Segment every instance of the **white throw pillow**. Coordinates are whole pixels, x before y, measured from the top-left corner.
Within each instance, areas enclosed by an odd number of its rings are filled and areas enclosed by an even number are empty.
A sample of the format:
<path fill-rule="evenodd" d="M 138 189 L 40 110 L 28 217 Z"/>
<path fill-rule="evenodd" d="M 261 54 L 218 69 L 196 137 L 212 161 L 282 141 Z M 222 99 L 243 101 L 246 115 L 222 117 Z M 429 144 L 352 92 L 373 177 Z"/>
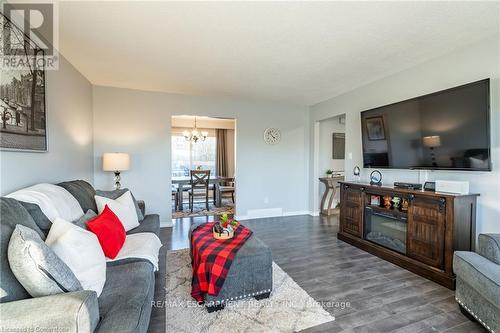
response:
<path fill-rule="evenodd" d="M 52 184 L 43 183 L 28 187 L 6 195 L 8 197 L 21 201 L 38 205 L 41 210 L 52 223 L 58 217 L 68 221 L 72 221 L 77 219 L 84 215 L 84 213 L 80 205 L 76 199 L 72 194 L 62 187 Z"/>
<path fill-rule="evenodd" d="M 101 214 L 104 209 L 106 205 L 114 212 L 123 225 L 125 230 L 128 231 L 140 225 L 138 219 L 133 199 L 129 190 L 121 196 L 116 199 L 115 200 L 100 196 L 95 195 L 95 199 L 99 214 Z"/>
<path fill-rule="evenodd" d="M 101 293 L 106 280 L 106 259 L 98 240 L 95 234 L 58 217 L 53 223 L 45 242 L 62 260 L 72 271 L 82 286 L 86 290 L 94 290 L 99 297 Z"/>

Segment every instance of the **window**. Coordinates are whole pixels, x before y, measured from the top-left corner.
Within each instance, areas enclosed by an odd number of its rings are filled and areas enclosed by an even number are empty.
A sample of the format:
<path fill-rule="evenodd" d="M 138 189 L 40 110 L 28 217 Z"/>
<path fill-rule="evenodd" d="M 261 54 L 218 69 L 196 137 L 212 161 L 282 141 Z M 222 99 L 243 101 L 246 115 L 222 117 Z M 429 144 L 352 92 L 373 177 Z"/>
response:
<path fill-rule="evenodd" d="M 201 166 L 201 169 L 207 170 L 211 170 L 211 174 L 215 176 L 216 146 L 216 139 L 214 136 L 210 136 L 204 141 L 198 141 L 197 143 L 186 141 L 182 134 L 172 134 L 172 176 L 175 177 L 189 176 L 189 171 L 197 168 Z"/>

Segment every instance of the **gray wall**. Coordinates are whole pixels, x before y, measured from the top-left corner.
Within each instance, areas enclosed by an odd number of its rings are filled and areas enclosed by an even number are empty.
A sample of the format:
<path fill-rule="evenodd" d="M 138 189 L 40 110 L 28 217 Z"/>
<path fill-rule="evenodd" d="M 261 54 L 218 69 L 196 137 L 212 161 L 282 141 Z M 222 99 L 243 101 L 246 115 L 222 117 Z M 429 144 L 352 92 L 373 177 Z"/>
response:
<path fill-rule="evenodd" d="M 423 182 L 426 177 L 430 180 L 470 180 L 470 191 L 481 194 L 478 203 L 478 219 L 477 232 L 500 232 L 500 225 L 497 220 L 500 215 L 499 199 L 500 195 L 500 35 L 496 36 L 391 76 L 385 78 L 315 105 L 311 107 L 310 119 L 312 125 L 316 122 L 336 115 L 346 113 L 346 138 L 347 156 L 352 155 L 346 161 L 346 175 L 348 179 L 353 179 L 352 171 L 355 165 L 362 166 L 361 129 L 360 112 L 366 110 L 441 90 L 486 78 L 491 78 L 491 136 L 493 172 L 469 172 L 447 171 L 424 172 L 404 170 L 383 170 L 383 183 L 390 184 L 395 181 Z M 367 181 L 371 170 L 363 169 L 362 178 Z M 314 165 L 314 159 L 311 154 L 311 165 Z"/>
<path fill-rule="evenodd" d="M 92 138 L 93 134 L 92 93 L 92 87 L 89 81 L 84 77 L 68 62 L 61 55 L 60 59 L 59 70 L 55 71 L 47 71 L 47 97 L 48 145 L 48 152 L 44 153 L 1 151 L 0 156 L 1 175 L 0 180 L 0 193 L 4 195 L 20 188 L 42 182 L 55 182 L 73 179 L 83 179 L 93 181 L 93 166 L 92 162 L 93 150 Z"/>
<path fill-rule="evenodd" d="M 134 189 L 134 195 L 146 201 L 148 212 L 159 213 L 163 222 L 169 221 L 171 217 L 171 151 L 170 127 L 172 115 L 192 115 L 231 118 L 236 119 L 236 181 L 237 201 L 236 210 L 239 217 L 245 218 L 260 215 L 274 214 L 280 210 L 285 214 L 307 213 L 308 181 L 308 108 L 304 106 L 267 102 L 226 98 L 200 97 L 96 86 L 93 91 L 94 105 L 94 173 L 95 187 L 104 189 L 112 187 L 112 174 L 102 171 L 102 153 L 117 151 L 131 153 L 131 170 L 122 173 L 122 185 Z M 282 131 L 282 141 L 276 145 L 264 144 L 263 133 L 267 127 L 279 127 Z"/>

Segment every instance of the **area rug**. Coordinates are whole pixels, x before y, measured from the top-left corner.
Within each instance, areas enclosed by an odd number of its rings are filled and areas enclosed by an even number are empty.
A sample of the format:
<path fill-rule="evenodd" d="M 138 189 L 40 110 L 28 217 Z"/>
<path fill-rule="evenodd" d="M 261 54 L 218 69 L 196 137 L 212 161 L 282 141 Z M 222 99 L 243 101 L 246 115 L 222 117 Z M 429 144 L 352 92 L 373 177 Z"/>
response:
<path fill-rule="evenodd" d="M 186 204 L 183 211 L 175 211 L 172 205 L 172 218 L 176 219 L 177 218 L 181 218 L 198 216 L 221 215 L 225 213 L 229 215 L 234 215 L 235 211 L 234 204 L 230 203 L 226 203 L 221 207 L 217 207 L 211 203 L 209 206 L 210 210 L 206 210 L 205 203 L 195 203 L 193 209 L 192 213 Z"/>
<path fill-rule="evenodd" d="M 167 251 L 166 297 L 166 332 L 202 333 L 235 332 L 295 332 L 331 321 L 336 319 L 325 310 L 294 281 L 273 261 L 273 291 L 270 298 L 258 301 L 251 299 L 237 301 L 220 311 L 208 313 L 204 307 L 197 304 L 190 296 L 191 288 L 192 269 L 190 255 L 188 249 Z"/>

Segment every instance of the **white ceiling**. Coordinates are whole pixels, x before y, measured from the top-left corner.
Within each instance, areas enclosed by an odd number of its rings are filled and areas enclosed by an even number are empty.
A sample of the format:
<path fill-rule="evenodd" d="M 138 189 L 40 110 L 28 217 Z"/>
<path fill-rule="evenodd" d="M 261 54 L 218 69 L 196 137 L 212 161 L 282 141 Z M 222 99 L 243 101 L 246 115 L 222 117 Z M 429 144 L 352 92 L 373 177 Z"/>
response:
<path fill-rule="evenodd" d="M 286 101 L 304 104 L 314 104 L 382 77 L 402 70 L 500 32 L 500 2 L 163 2 L 159 1 L 147 2 L 78 2 L 60 2 L 60 50 L 93 84 L 196 95 L 229 96 Z"/>

